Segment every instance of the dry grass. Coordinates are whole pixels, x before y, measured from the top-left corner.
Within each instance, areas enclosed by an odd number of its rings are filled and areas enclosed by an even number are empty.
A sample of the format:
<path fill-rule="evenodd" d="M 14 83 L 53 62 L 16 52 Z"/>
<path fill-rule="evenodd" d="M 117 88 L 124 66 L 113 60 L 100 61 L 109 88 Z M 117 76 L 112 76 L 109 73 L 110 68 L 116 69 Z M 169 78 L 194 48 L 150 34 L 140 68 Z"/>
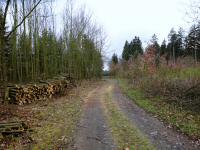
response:
<path fill-rule="evenodd" d="M 17 110 L 17 112 L 21 112 L 20 109 L 27 110 L 22 113 L 17 114 L 19 115 L 12 115 L 11 119 L 20 120 L 24 120 L 29 123 L 34 132 L 28 135 L 16 138 L 12 137 L 3 142 L 1 146 L 2 149 L 14 149 L 18 150 L 25 149 L 57 149 L 65 147 L 65 149 L 73 139 L 74 131 L 78 122 L 80 118 L 82 108 L 83 100 L 87 95 L 86 94 L 90 91 L 97 86 L 98 82 L 91 82 L 85 81 L 79 84 L 78 88 L 73 89 L 67 96 L 57 99 L 52 100 L 47 102 L 42 102 L 26 106 L 20 107 Z M 28 112 L 27 114 L 24 112 Z"/>

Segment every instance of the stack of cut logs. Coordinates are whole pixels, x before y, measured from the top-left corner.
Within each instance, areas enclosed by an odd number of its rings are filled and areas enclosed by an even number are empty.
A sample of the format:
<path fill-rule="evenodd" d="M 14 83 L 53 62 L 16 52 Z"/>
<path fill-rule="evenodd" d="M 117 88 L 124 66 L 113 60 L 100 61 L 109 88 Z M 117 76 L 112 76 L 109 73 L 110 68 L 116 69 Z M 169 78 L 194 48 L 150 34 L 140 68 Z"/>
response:
<path fill-rule="evenodd" d="M 12 104 L 15 104 L 22 105 L 31 103 L 35 101 L 48 99 L 54 97 L 52 96 L 64 95 L 67 91 L 67 89 L 71 89 L 74 85 L 75 87 L 75 83 L 73 79 L 68 77 L 58 77 L 60 78 L 55 78 L 51 80 L 44 81 L 40 81 L 39 83 L 23 85 L 9 85 L 7 88 L 8 95 L 7 97 L 7 101 Z"/>

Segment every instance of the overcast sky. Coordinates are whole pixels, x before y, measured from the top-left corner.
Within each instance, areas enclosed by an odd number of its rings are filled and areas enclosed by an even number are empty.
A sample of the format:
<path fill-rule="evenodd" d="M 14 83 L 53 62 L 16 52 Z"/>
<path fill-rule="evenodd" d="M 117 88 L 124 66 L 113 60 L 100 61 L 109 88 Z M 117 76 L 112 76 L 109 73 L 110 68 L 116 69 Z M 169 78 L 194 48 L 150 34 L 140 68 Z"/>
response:
<path fill-rule="evenodd" d="M 107 55 L 109 56 L 116 52 L 120 57 L 125 41 L 126 40 L 131 41 L 135 36 L 139 36 L 143 43 L 144 48 L 146 44 L 150 39 L 154 33 L 157 35 L 161 43 L 164 38 L 167 39 L 167 36 L 171 28 L 173 27 L 176 29 L 182 27 L 187 30 L 189 28 L 189 24 L 187 23 L 186 10 L 189 0 L 77 0 L 75 1 L 85 5 L 87 9 L 89 9 L 96 21 L 103 26 L 108 36 L 109 42 L 109 47 Z M 56 6 L 58 15 L 62 11 L 65 5 L 65 0 L 56 0 Z"/>

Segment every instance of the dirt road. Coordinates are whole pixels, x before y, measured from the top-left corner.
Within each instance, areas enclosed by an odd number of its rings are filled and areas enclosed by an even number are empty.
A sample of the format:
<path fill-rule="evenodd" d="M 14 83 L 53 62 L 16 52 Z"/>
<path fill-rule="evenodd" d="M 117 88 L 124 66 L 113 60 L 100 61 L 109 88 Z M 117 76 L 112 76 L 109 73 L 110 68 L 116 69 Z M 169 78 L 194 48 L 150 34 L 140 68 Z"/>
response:
<path fill-rule="evenodd" d="M 134 102 L 123 95 L 118 86 L 116 81 L 112 80 L 106 80 L 95 89 L 88 94 L 88 98 L 85 100 L 85 104 L 83 110 L 83 114 L 80 122 L 78 125 L 77 131 L 75 136 L 73 145 L 68 149 L 81 150 L 108 150 L 117 149 L 118 142 L 117 144 L 115 139 L 114 139 L 110 128 L 109 121 L 107 121 L 105 115 L 105 111 L 102 106 L 102 99 L 104 99 L 108 88 L 113 88 L 110 90 L 112 97 L 112 102 L 116 104 L 119 109 L 120 113 L 122 113 L 133 125 L 137 127 L 140 132 L 144 134 L 155 148 L 161 150 L 193 150 L 200 149 L 199 145 L 196 145 L 190 140 L 185 136 L 177 132 L 172 129 L 166 127 L 163 123 L 146 112 L 137 106 Z"/>
<path fill-rule="evenodd" d="M 114 142 L 113 142 L 111 134 L 105 120 L 105 116 L 102 108 L 101 101 L 100 103 L 104 90 L 104 88 L 102 84 L 101 86 L 100 86 L 89 93 L 87 99 L 85 100 L 85 104 L 83 110 L 84 112 L 81 119 L 79 124 L 78 125 L 77 133 L 75 136 L 75 142 L 72 147 L 68 148 L 70 149 L 79 150 L 113 150 L 115 149 Z"/>

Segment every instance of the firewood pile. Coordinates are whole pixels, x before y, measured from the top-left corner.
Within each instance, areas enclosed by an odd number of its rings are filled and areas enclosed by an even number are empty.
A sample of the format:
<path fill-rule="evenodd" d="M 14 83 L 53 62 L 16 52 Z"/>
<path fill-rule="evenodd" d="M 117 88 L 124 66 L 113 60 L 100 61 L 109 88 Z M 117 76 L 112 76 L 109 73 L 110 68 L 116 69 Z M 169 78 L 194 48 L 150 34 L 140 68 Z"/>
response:
<path fill-rule="evenodd" d="M 73 79 L 68 77 L 59 77 L 51 80 L 44 81 L 40 81 L 39 83 L 23 85 L 10 85 L 8 86 L 6 92 L 7 90 L 6 100 L 11 104 L 15 104 L 20 105 L 29 104 L 35 101 L 50 99 L 55 96 L 65 95 L 69 88 L 70 89 L 75 86 L 75 83 Z"/>

